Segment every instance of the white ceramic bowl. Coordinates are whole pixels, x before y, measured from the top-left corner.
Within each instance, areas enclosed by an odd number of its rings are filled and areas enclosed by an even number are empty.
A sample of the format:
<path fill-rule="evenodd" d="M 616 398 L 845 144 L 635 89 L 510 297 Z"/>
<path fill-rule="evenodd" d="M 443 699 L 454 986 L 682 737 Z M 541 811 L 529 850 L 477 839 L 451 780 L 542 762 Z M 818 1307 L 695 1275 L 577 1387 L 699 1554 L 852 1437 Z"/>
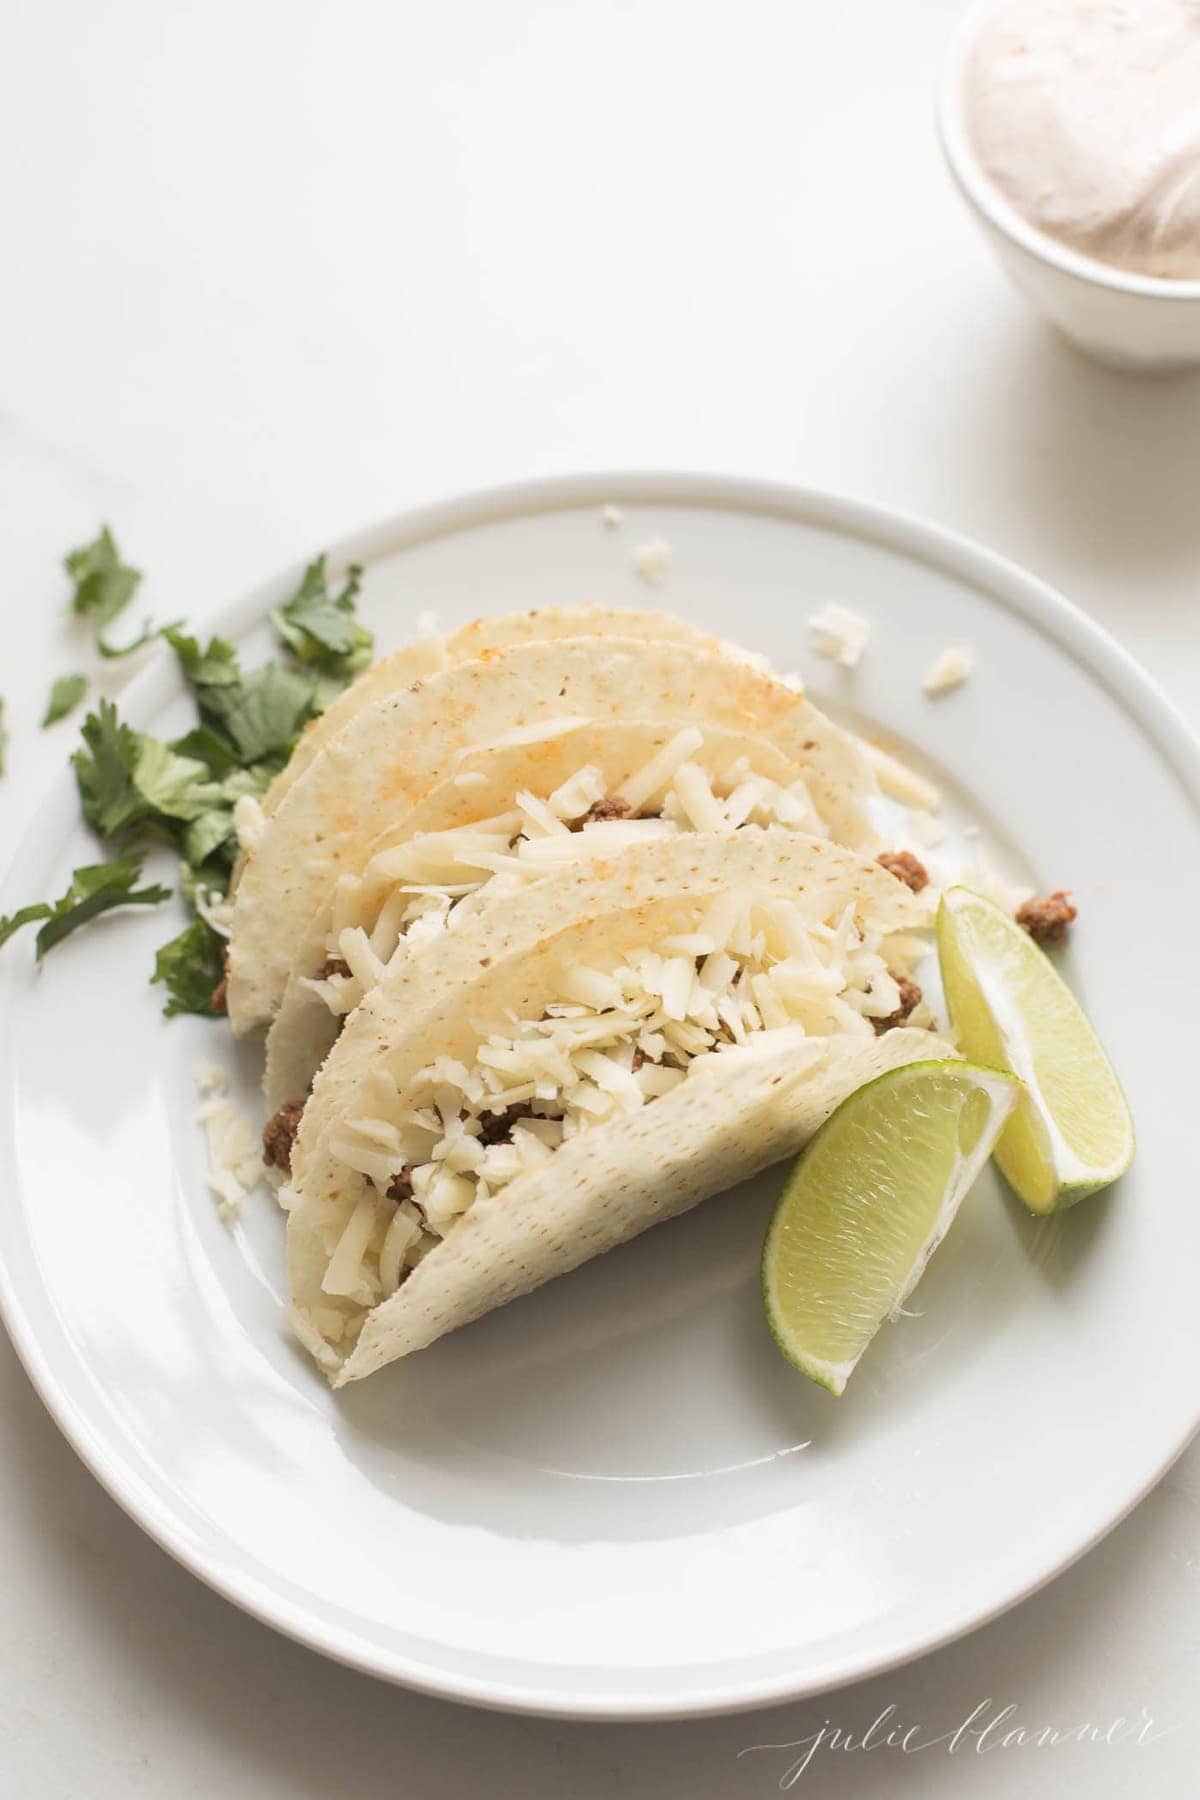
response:
<path fill-rule="evenodd" d="M 1166 280 L 1123 271 L 1075 252 L 1030 226 L 989 179 L 974 155 L 964 118 L 962 73 L 982 15 L 993 8 L 996 0 L 984 0 L 970 7 L 950 43 L 939 86 L 938 112 L 941 141 L 952 174 L 968 206 L 1010 278 L 1036 310 L 1086 354 L 1113 367 L 1142 372 L 1167 372 L 1200 366 L 1200 281 Z"/>

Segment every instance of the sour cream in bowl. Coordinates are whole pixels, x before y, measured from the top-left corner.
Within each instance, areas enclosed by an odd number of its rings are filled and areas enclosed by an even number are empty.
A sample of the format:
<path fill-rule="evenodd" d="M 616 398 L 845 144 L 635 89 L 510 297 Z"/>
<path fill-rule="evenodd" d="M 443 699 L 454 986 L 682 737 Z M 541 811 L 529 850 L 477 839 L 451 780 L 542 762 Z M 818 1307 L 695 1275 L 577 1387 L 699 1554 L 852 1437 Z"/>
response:
<path fill-rule="evenodd" d="M 1200 365 L 1200 0 L 985 0 L 971 9 L 951 45 L 941 87 L 939 110 L 943 146 L 959 188 L 1010 277 L 1037 309 L 1085 352 L 1116 367 L 1163 371 Z"/>

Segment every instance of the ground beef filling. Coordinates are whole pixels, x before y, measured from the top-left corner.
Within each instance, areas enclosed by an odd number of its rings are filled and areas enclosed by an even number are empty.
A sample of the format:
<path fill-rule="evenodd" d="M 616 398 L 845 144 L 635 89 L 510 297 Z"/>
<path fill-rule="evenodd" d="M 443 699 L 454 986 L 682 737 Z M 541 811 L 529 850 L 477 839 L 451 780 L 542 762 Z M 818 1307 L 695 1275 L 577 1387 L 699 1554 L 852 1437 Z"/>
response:
<path fill-rule="evenodd" d="M 909 851 L 898 851 L 881 853 L 876 859 L 878 864 L 907 886 L 913 893 L 919 893 L 928 885 L 929 879 L 927 870 L 917 857 Z"/>
<path fill-rule="evenodd" d="M 905 1025 L 913 1012 L 923 999 L 920 987 L 907 976 L 897 975 L 895 979 L 899 990 L 900 1004 L 894 1012 L 886 1017 L 873 1019 L 873 1024 L 876 1035 L 881 1035 L 889 1030 Z"/>
<path fill-rule="evenodd" d="M 326 957 L 315 978 L 320 980 L 338 976 L 343 977 L 349 977 L 352 972 L 349 964 L 343 957 L 336 955 L 331 955 Z"/>
<path fill-rule="evenodd" d="M 213 1012 L 219 1015 L 225 1015 L 228 1009 L 227 1004 L 228 976 L 224 976 L 210 996 L 210 1005 Z"/>
<path fill-rule="evenodd" d="M 414 1191 L 413 1182 L 414 1165 L 410 1163 L 405 1165 L 393 1178 L 386 1191 L 387 1197 L 398 1202 L 411 1199 Z"/>
<path fill-rule="evenodd" d="M 1059 944 L 1065 939 L 1069 927 L 1077 917 L 1077 909 L 1066 892 L 1060 890 L 1045 896 L 1035 897 L 1021 904 L 1015 915 L 1017 923 L 1040 945 Z"/>
<path fill-rule="evenodd" d="M 534 1116 L 531 1103 L 521 1102 L 513 1105 L 502 1112 L 485 1114 L 481 1118 L 480 1142 L 488 1146 L 511 1140 L 513 1127 L 519 1120 Z"/>
<path fill-rule="evenodd" d="M 577 823 L 580 828 L 587 823 L 595 821 L 611 821 L 625 817 L 630 811 L 629 803 L 620 796 L 608 796 L 595 802 Z"/>
<path fill-rule="evenodd" d="M 303 1102 L 289 1101 L 282 1106 L 267 1123 L 262 1134 L 264 1164 L 286 1173 L 290 1172 L 292 1150 L 304 1110 Z"/>

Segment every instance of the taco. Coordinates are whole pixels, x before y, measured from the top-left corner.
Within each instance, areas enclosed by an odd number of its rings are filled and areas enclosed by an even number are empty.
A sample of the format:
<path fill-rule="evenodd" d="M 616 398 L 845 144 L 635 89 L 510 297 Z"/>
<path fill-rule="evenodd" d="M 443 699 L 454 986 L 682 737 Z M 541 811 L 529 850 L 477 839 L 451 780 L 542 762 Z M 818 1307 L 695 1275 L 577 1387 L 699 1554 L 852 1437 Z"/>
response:
<path fill-rule="evenodd" d="M 360 876 L 382 835 L 400 822 L 474 748 L 522 744 L 575 720 L 601 724 L 632 718 L 724 728 L 763 739 L 786 758 L 806 788 L 820 825 L 839 841 L 865 847 L 875 838 L 868 807 L 875 783 L 859 747 L 787 683 L 727 651 L 681 643 L 600 636 L 529 642 L 456 665 L 357 711 L 315 757 L 257 829 L 233 900 L 227 1007 L 235 1030 L 241 1034 L 268 1024 L 283 1000 L 289 975 L 315 973 L 304 961 L 326 933 L 342 875 Z"/>
<path fill-rule="evenodd" d="M 624 849 L 618 857 L 570 864 L 497 904 L 494 895 L 463 923 L 402 959 L 356 1008 L 320 1073 L 301 1117 L 285 1199 L 294 1330 L 339 1385 L 361 1378 L 795 1151 L 845 1095 L 888 1066 L 952 1052 L 934 1036 L 909 975 L 928 907 L 884 869 L 830 840 L 753 827 L 735 835 L 663 837 Z"/>
<path fill-rule="evenodd" d="M 418 640 L 367 669 L 306 728 L 287 765 L 274 779 L 262 801 L 264 813 L 271 814 L 324 746 L 363 708 L 411 687 L 413 683 L 452 666 L 522 642 L 605 635 L 660 641 L 679 641 L 713 649 L 721 648 L 720 639 L 680 618 L 657 610 L 592 606 L 556 606 L 476 619 L 448 634 Z"/>
<path fill-rule="evenodd" d="M 724 833 L 771 825 L 826 836 L 799 768 L 768 740 L 728 728 L 637 720 L 593 722 L 554 722 L 536 735 L 517 733 L 506 742 L 466 750 L 428 795 L 374 842 L 361 874 L 345 874 L 293 944 L 293 970 L 267 1037 L 265 1090 L 270 1110 L 303 1097 L 349 1014 L 397 961 L 449 926 L 460 927 L 478 906 L 574 862 L 609 857 L 648 840 L 693 831 Z"/>

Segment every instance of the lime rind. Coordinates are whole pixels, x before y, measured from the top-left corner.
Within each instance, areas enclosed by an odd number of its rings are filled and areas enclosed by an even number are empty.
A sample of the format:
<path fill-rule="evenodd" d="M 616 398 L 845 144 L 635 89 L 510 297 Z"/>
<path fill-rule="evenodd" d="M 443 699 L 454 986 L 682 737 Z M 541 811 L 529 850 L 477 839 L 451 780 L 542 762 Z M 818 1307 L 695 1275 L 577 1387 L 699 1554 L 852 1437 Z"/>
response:
<path fill-rule="evenodd" d="M 903 1306 L 950 1227 L 1018 1099 L 1019 1085 L 1011 1075 L 955 1061 L 930 1060 L 887 1072 L 855 1091 L 833 1112 L 797 1160 L 768 1229 L 762 1257 L 762 1287 L 768 1325 L 783 1355 L 808 1377 L 838 1396 L 882 1322 Z M 962 1141 L 964 1118 L 977 1101 L 967 1143 Z"/>
<path fill-rule="evenodd" d="M 1134 1150 L 1133 1124 L 1118 1079 L 1081 1006 L 1051 961 L 997 905 L 967 888 L 948 889 L 939 908 L 937 936 L 944 991 L 959 1044 L 968 1056 L 1008 1069 L 1025 1084 L 1025 1096 L 997 1144 L 996 1161 L 1013 1189 L 1029 1210 L 1042 1214 L 1062 1210 L 1115 1181 L 1128 1169 Z"/>

